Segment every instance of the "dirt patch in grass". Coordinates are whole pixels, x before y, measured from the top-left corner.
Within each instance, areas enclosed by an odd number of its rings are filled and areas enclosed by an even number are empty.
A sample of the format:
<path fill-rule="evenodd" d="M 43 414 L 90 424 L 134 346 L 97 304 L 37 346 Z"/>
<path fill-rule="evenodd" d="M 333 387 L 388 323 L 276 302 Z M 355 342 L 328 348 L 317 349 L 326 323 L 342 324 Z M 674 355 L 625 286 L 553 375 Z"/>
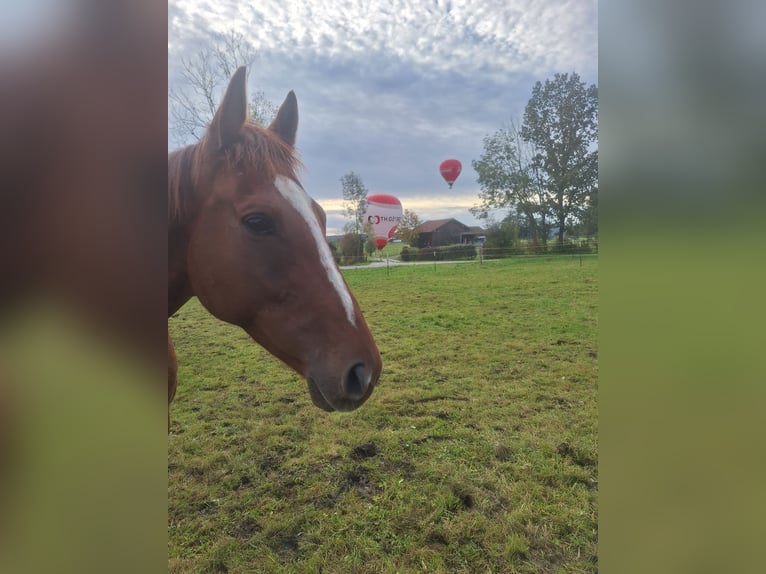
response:
<path fill-rule="evenodd" d="M 467 485 L 453 482 L 450 487 L 452 492 L 458 500 L 463 510 L 469 510 L 475 507 L 475 494 L 474 489 Z"/>
<path fill-rule="evenodd" d="M 508 447 L 504 445 L 497 445 L 494 450 L 494 454 L 497 459 L 504 462 L 509 461 L 513 459 L 513 451 Z"/>
<path fill-rule="evenodd" d="M 378 450 L 376 444 L 372 441 L 365 443 L 354 447 L 351 453 L 351 458 L 356 460 L 373 457 L 378 454 Z"/>
<path fill-rule="evenodd" d="M 234 532 L 234 535 L 239 538 L 245 540 L 250 539 L 254 534 L 263 530 L 262 526 L 254 519 L 250 517 L 246 517 L 238 524 Z"/>
<path fill-rule="evenodd" d="M 559 444 L 556 450 L 560 456 L 570 459 L 575 464 L 581 467 L 588 467 L 592 468 L 597 466 L 597 460 L 576 449 L 564 441 L 563 443 Z"/>
<path fill-rule="evenodd" d="M 444 533 L 440 530 L 431 530 L 426 534 L 425 540 L 426 544 L 432 545 L 438 547 L 448 546 L 448 541 Z"/>
<path fill-rule="evenodd" d="M 262 474 L 267 474 L 279 470 L 286 456 L 278 452 L 269 452 L 262 457 L 256 465 Z"/>
<path fill-rule="evenodd" d="M 278 529 L 267 534 L 266 539 L 266 544 L 282 558 L 290 560 L 296 558 L 299 552 L 299 531 L 293 527 L 287 527 L 282 529 Z"/>
<path fill-rule="evenodd" d="M 352 490 L 359 496 L 363 498 L 371 498 L 374 488 L 370 478 L 370 473 L 365 467 L 358 466 L 346 472 L 345 477 L 345 482 L 341 488 L 345 490 Z"/>

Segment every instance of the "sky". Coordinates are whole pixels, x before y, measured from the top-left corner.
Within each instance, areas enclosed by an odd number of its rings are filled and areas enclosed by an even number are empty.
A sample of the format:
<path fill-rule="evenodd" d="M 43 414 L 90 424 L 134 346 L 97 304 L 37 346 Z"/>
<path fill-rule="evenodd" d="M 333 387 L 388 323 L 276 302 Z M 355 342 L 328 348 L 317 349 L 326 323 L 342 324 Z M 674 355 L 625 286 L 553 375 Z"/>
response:
<path fill-rule="evenodd" d="M 597 84 L 597 1 L 588 0 L 168 0 L 168 80 L 171 87 L 178 82 L 180 57 L 190 57 L 210 43 L 214 33 L 238 32 L 245 35 L 257 49 L 257 59 L 249 79 L 249 90 L 259 90 L 277 106 L 291 89 L 297 94 L 300 117 L 297 148 L 305 168 L 300 177 L 306 190 L 323 206 L 328 216 L 328 234 L 338 234 L 348 219 L 343 218 L 341 177 L 352 170 L 360 176 L 369 193 L 387 193 L 399 198 L 404 208 L 416 212 L 421 220 L 453 217 L 468 225 L 483 225 L 468 210 L 479 202 L 479 183 L 470 163 L 482 156 L 483 138 L 506 126 L 511 119 L 520 120 L 535 83 L 554 77 L 554 73 L 578 73 L 586 84 Z M 439 162 L 450 157 L 460 160 L 464 169 L 451 190 L 440 177 Z"/>

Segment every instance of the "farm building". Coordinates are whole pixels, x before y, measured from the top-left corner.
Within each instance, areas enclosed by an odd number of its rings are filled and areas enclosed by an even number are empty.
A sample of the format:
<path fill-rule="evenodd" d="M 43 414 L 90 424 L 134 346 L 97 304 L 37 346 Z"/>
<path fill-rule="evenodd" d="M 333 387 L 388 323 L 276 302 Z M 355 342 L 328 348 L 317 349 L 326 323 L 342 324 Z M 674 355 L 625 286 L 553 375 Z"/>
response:
<path fill-rule="evenodd" d="M 419 233 L 418 242 L 418 247 L 433 247 L 447 245 L 466 243 L 474 243 L 484 236 L 485 231 L 479 227 L 470 227 L 453 218 L 448 219 L 432 220 L 422 223 L 417 229 Z"/>

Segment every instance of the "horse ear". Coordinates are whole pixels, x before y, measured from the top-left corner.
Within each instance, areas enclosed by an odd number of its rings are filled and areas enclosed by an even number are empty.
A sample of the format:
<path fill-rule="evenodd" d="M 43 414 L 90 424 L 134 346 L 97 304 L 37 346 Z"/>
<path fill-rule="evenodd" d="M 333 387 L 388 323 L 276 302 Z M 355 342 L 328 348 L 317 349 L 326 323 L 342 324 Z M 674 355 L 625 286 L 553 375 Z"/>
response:
<path fill-rule="evenodd" d="M 238 139 L 239 131 L 247 119 L 246 67 L 239 67 L 231 79 L 223 99 L 208 129 L 209 137 L 214 149 L 222 149 L 227 147 Z"/>
<path fill-rule="evenodd" d="M 291 146 L 294 146 L 296 139 L 296 135 L 298 123 L 298 111 L 297 98 L 291 89 L 278 111 L 277 115 L 268 128 L 273 131 L 286 143 Z"/>

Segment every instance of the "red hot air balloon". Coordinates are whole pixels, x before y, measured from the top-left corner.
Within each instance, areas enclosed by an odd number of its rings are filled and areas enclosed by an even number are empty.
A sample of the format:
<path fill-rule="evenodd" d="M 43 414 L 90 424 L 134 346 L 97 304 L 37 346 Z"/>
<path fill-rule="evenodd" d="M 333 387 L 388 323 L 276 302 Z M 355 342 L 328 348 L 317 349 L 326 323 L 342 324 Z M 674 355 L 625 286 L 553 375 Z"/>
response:
<path fill-rule="evenodd" d="M 453 184 L 460 174 L 462 167 L 461 162 L 456 159 L 447 159 L 440 164 L 440 173 L 451 189 Z"/>
<path fill-rule="evenodd" d="M 365 221 L 372 226 L 375 243 L 379 250 L 386 246 L 388 240 L 392 238 L 402 218 L 402 207 L 400 202 L 396 197 L 385 194 L 374 194 L 367 196 L 367 207 L 365 215 Z"/>

